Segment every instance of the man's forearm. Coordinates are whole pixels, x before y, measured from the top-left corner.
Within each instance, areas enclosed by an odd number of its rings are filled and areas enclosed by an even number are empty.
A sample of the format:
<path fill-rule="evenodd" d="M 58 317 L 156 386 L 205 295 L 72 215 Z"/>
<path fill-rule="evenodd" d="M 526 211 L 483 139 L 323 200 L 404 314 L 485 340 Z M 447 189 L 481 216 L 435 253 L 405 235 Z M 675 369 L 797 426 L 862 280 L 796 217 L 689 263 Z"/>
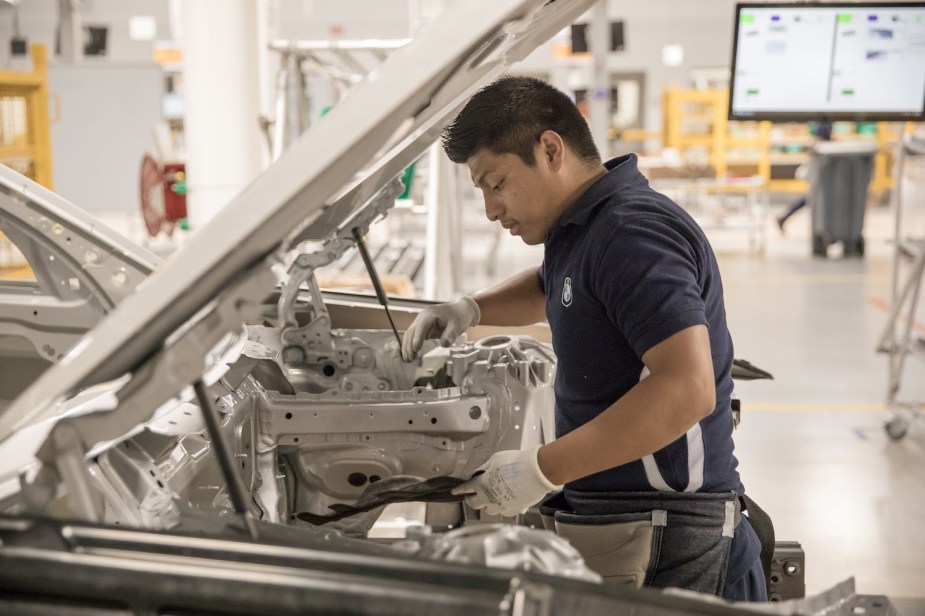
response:
<path fill-rule="evenodd" d="M 473 297 L 478 304 L 481 313 L 480 324 L 495 326 L 523 326 L 545 321 L 545 295 L 540 287 L 536 268 L 532 268 L 513 276 L 487 290 L 477 293 Z"/>
<path fill-rule="evenodd" d="M 541 448 L 538 455 L 539 468 L 552 483 L 563 484 L 639 459 L 668 445 L 687 432 L 693 425 L 704 417 L 704 413 L 692 399 L 690 385 L 682 378 L 652 375 L 642 381 L 597 417 L 574 431 Z"/>

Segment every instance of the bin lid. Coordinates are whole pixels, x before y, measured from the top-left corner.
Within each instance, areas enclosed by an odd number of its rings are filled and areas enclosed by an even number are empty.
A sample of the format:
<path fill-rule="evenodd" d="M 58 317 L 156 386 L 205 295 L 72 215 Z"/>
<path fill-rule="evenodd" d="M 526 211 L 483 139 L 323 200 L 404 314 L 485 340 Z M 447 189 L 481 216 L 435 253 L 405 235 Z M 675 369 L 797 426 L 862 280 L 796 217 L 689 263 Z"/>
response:
<path fill-rule="evenodd" d="M 813 153 L 824 155 L 856 155 L 875 154 L 877 150 L 877 144 L 874 142 L 866 141 L 823 141 L 816 143 L 813 149 Z"/>

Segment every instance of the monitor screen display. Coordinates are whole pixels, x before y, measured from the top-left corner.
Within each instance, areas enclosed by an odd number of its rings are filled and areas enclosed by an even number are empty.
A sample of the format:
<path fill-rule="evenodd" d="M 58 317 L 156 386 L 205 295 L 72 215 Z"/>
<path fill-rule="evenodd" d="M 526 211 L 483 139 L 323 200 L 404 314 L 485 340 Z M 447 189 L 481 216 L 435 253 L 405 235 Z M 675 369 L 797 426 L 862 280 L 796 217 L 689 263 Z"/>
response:
<path fill-rule="evenodd" d="M 786 4 L 738 4 L 733 52 L 729 118 L 741 120 L 925 120 L 925 2 L 903 3 L 866 3 Z"/>

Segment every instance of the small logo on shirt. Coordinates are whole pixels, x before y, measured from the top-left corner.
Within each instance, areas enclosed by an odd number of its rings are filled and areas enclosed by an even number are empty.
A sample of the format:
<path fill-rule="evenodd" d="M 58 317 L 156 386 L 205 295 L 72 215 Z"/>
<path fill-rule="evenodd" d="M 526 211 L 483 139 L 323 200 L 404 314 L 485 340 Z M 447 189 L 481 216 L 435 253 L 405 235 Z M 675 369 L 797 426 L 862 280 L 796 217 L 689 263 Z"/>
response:
<path fill-rule="evenodd" d="M 564 281 L 563 289 L 562 294 L 562 303 L 565 307 L 569 307 L 571 305 L 573 300 L 572 283 L 571 279 L 567 277 Z"/>

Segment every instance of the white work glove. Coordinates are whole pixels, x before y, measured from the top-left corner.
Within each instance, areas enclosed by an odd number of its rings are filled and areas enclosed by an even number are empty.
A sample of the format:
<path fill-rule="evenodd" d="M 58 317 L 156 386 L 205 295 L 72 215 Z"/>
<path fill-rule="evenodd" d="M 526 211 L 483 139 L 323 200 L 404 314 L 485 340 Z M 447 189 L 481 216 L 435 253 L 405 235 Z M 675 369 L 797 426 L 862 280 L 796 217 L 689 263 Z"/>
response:
<path fill-rule="evenodd" d="M 480 317 L 480 309 L 473 298 L 465 296 L 453 302 L 430 306 L 420 311 L 410 327 L 405 331 L 402 342 L 402 355 L 405 360 L 409 361 L 415 358 L 426 339 L 439 338 L 443 347 L 448 347 L 463 333 L 469 328 L 478 324 Z"/>
<path fill-rule="evenodd" d="M 481 468 L 482 473 L 478 473 L 471 479 L 452 490 L 453 494 L 465 494 L 467 504 L 476 509 L 484 509 L 486 514 L 493 515 L 512 516 L 523 513 L 531 506 L 537 503 L 549 492 L 561 490 L 562 486 L 551 483 L 541 471 L 538 464 L 537 455 L 541 445 L 527 451 L 513 450 L 496 452 Z"/>

